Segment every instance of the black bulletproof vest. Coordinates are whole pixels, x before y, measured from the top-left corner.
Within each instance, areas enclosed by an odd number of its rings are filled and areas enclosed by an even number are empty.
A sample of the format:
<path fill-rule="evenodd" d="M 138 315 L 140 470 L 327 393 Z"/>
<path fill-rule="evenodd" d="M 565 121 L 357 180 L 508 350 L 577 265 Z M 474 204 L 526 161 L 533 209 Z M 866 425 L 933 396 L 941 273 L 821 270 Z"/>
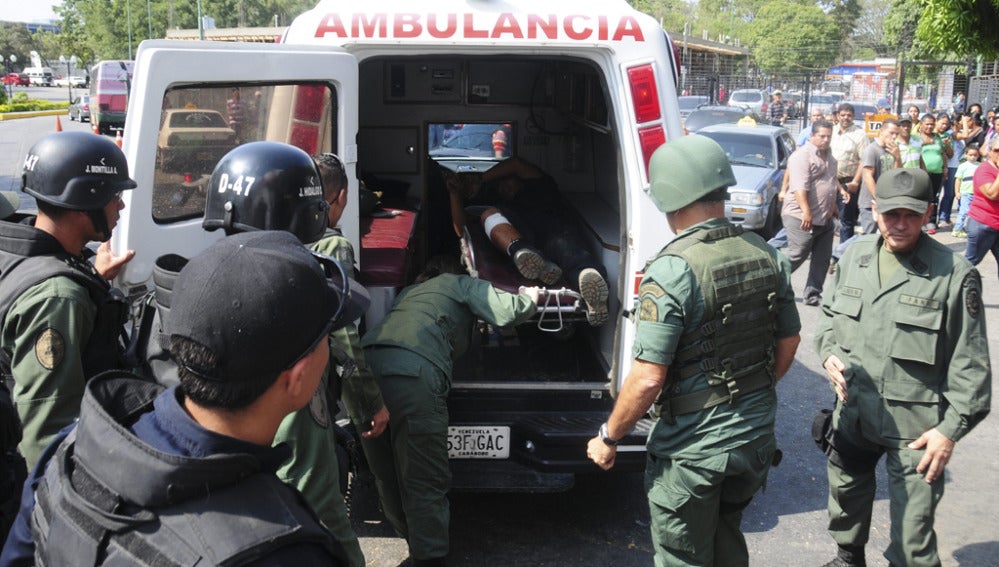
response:
<path fill-rule="evenodd" d="M 125 426 L 150 409 L 162 387 L 116 373 L 91 380 L 84 397 L 79 424 L 59 446 L 38 484 L 32 524 L 36 565 L 133 565 L 166 566 L 237 565 L 253 561 L 285 546 L 309 542 L 326 548 L 332 557 L 343 558 L 343 552 L 311 512 L 298 492 L 282 483 L 274 474 L 260 471 L 258 462 L 247 454 L 218 455 L 202 459 L 163 454 L 140 441 Z"/>
<path fill-rule="evenodd" d="M 88 377 L 110 369 L 121 368 L 124 363 L 123 325 L 127 314 L 127 305 L 121 293 L 110 286 L 85 259 L 67 253 L 54 237 L 28 225 L 0 222 L 0 325 L 4 324 L 8 312 L 17 299 L 30 288 L 53 277 L 66 276 L 86 288 L 91 299 L 97 307 L 97 314 L 89 340 L 82 350 L 84 374 Z M 0 372 L 9 381 L 12 377 L 10 354 L 0 350 Z"/>

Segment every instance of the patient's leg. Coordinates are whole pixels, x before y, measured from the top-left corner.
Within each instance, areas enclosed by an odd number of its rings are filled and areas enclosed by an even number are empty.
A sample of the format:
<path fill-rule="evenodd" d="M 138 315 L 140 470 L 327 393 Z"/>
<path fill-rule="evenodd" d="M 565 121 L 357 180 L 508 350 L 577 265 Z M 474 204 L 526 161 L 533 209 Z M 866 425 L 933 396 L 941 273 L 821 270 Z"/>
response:
<path fill-rule="evenodd" d="M 541 281 L 547 285 L 554 285 L 562 275 L 562 271 L 559 266 L 548 260 L 534 247 L 521 234 L 497 208 L 489 208 L 481 216 L 482 225 L 491 242 L 498 248 L 510 256 L 518 270 L 525 278 Z"/>

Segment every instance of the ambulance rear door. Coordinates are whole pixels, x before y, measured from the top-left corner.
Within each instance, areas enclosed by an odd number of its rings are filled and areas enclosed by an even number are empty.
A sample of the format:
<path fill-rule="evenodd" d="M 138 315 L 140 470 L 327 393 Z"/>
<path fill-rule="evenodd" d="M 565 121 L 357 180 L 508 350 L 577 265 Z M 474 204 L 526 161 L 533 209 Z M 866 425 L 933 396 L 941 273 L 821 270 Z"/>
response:
<path fill-rule="evenodd" d="M 334 46 L 317 47 L 276 44 L 157 40 L 142 42 L 136 56 L 134 82 L 125 125 L 123 146 L 137 189 L 123 193 L 125 208 L 112 237 L 112 248 L 117 254 L 132 248 L 137 253 L 116 282 L 131 296 L 141 293 L 150 280 L 156 259 L 168 253 L 190 258 L 225 235 L 220 231 L 206 232 L 202 227 L 205 197 L 209 191 L 251 191 L 247 182 L 234 182 L 222 187 L 209 187 L 212 170 L 222 156 L 237 145 L 263 139 L 294 144 L 309 153 L 336 152 L 345 162 L 349 183 L 348 192 L 357 195 L 356 158 L 358 64 L 355 57 Z M 357 198 L 351 198 L 341 228 L 351 241 L 358 243 Z"/>

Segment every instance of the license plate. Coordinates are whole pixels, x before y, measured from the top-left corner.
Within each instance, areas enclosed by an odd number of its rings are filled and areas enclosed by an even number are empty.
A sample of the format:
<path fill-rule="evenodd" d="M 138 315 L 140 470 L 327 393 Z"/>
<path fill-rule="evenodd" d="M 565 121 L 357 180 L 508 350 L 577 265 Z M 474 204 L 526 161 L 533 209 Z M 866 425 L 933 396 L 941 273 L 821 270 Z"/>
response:
<path fill-rule="evenodd" d="M 505 459 L 509 457 L 510 443 L 510 426 L 449 426 L 448 431 L 448 450 L 450 459 Z"/>

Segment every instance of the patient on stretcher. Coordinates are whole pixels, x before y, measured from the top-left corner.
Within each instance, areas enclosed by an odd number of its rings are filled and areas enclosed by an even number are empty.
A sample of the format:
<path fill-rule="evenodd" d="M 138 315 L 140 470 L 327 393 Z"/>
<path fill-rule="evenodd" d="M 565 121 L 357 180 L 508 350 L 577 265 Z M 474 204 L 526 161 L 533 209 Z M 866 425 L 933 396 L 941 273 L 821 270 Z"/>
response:
<path fill-rule="evenodd" d="M 558 190 L 555 181 L 538 167 L 522 159 L 514 157 L 499 163 L 480 176 L 450 175 L 446 182 L 449 193 L 452 218 L 456 235 L 464 237 L 467 216 L 480 219 L 482 232 L 497 249 L 510 258 L 520 275 L 529 280 L 539 281 L 550 287 L 561 283 L 579 292 L 585 304 L 586 318 L 591 326 L 601 326 L 608 321 L 608 288 L 605 271 L 590 251 L 578 221 Z"/>

